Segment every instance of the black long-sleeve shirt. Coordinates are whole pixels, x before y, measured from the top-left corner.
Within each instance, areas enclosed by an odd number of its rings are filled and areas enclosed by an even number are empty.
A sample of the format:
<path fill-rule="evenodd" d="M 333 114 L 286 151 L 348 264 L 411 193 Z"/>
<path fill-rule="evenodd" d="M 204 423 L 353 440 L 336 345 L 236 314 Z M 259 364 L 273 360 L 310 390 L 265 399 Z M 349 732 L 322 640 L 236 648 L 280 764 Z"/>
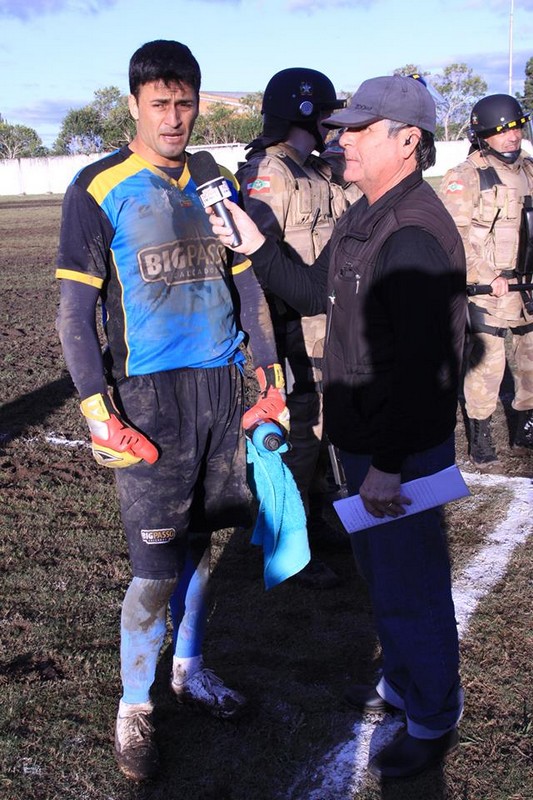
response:
<path fill-rule="evenodd" d="M 432 191 L 417 175 L 409 177 L 370 207 L 364 198 L 347 211 L 316 263 L 310 267 L 295 269 L 272 241 L 268 241 L 250 258 L 261 283 L 303 314 L 315 314 L 327 309 L 328 319 L 325 352 L 324 398 L 326 431 L 333 442 L 344 450 L 372 455 L 372 465 L 386 472 L 399 472 L 406 454 L 422 451 L 445 440 L 454 430 L 466 307 L 464 254 L 454 224 Z M 444 231 L 442 237 L 414 224 L 394 229 L 386 236 L 373 265 L 356 261 L 363 231 L 369 230 L 372 236 L 384 218 L 395 220 L 395 203 L 402 201 L 427 203 L 437 215 L 436 229 Z M 448 252 L 444 243 L 451 243 Z"/>

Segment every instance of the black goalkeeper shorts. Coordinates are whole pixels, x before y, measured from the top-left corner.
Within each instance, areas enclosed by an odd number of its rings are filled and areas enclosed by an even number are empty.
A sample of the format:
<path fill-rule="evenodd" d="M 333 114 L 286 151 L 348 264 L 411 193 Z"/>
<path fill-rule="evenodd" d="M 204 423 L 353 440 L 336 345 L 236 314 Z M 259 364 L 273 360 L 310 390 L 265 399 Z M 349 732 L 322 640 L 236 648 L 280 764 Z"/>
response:
<path fill-rule="evenodd" d="M 115 471 L 122 516 L 134 576 L 150 579 L 179 577 L 186 552 L 188 531 L 209 533 L 223 528 L 251 525 L 252 499 L 246 483 L 245 439 L 242 427 L 243 401 L 243 380 L 238 368 L 232 365 L 205 369 L 182 369 L 128 378 L 120 382 L 114 393 L 116 404 L 128 421 L 151 439 L 160 449 L 160 459 L 152 466 L 145 462 Z"/>

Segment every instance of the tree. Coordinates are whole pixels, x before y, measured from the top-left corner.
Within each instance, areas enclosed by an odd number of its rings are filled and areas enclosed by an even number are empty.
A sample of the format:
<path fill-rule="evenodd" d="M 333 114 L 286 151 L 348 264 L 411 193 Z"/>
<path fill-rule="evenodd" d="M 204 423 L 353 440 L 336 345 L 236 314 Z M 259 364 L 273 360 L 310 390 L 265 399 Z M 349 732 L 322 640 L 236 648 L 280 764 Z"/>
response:
<path fill-rule="evenodd" d="M 240 101 L 245 113 L 252 115 L 260 115 L 263 101 L 263 92 L 256 92 L 250 93 L 240 98 Z"/>
<path fill-rule="evenodd" d="M 111 86 L 95 91 L 91 107 L 97 111 L 102 121 L 102 150 L 109 151 L 116 149 L 126 144 L 132 140 L 135 134 L 135 123 L 130 114 L 127 96 L 121 94 L 117 86 Z"/>
<path fill-rule="evenodd" d="M 453 63 L 444 68 L 442 75 L 436 75 L 432 78 L 431 85 L 440 93 L 443 102 L 438 104 L 438 117 L 441 123 L 437 127 L 437 137 L 446 140 L 463 138 L 469 123 L 471 109 L 475 102 L 487 93 L 487 83 L 480 76 L 474 75 L 472 70 L 464 63 Z"/>
<path fill-rule="evenodd" d="M 519 98 L 524 109 L 525 110 L 533 113 L 533 56 L 526 62 L 525 71 L 524 94 Z"/>
<path fill-rule="evenodd" d="M 90 105 L 97 111 L 101 118 L 103 120 L 107 119 L 111 114 L 121 103 L 124 98 L 117 86 L 110 86 L 99 89 L 94 92 L 94 99 Z"/>
<path fill-rule="evenodd" d="M 407 76 L 415 74 L 425 77 L 431 73 L 421 71 L 419 67 L 412 64 L 408 64 L 403 67 L 395 69 L 393 73 L 394 75 Z"/>
<path fill-rule="evenodd" d="M 55 152 L 60 154 L 93 153 L 107 152 L 115 149 L 129 142 L 135 134 L 135 124 L 129 112 L 127 96 L 121 94 L 118 87 L 110 86 L 95 91 L 93 102 L 79 109 L 69 111 L 63 121 L 59 136 L 54 146 Z"/>
<path fill-rule="evenodd" d="M 246 143 L 258 136 L 262 127 L 262 119 L 259 113 L 243 113 L 223 104 L 216 104 L 204 114 L 199 116 L 194 127 L 190 143 L 194 145 L 206 145 L 241 142 Z"/>
<path fill-rule="evenodd" d="M 58 138 L 55 143 L 54 150 L 57 154 L 70 155 L 99 153 L 103 151 L 103 123 L 99 112 L 90 105 L 78 109 L 70 109 L 62 123 Z"/>
<path fill-rule="evenodd" d="M 70 110 L 63 121 L 59 135 L 54 145 L 54 153 L 61 154 L 92 153 L 107 152 L 118 148 L 131 141 L 135 135 L 136 126 L 129 112 L 127 96 L 121 94 L 117 87 L 110 86 L 95 91 L 93 101 L 84 107 Z M 260 133 L 262 126 L 262 118 L 260 112 L 263 96 L 261 92 L 255 92 L 244 96 L 238 109 L 220 103 L 212 106 L 206 113 L 198 117 L 191 139 L 191 145 L 249 142 Z"/>
<path fill-rule="evenodd" d="M 0 159 L 32 158 L 46 156 L 48 152 L 41 139 L 33 128 L 21 125 L 9 125 L 0 115 Z"/>
<path fill-rule="evenodd" d="M 104 120 L 103 129 L 103 147 L 104 151 L 110 151 L 119 148 L 132 141 L 136 132 L 136 125 L 129 111 L 128 100 L 126 96 L 121 96 L 117 103 L 109 110 Z"/>

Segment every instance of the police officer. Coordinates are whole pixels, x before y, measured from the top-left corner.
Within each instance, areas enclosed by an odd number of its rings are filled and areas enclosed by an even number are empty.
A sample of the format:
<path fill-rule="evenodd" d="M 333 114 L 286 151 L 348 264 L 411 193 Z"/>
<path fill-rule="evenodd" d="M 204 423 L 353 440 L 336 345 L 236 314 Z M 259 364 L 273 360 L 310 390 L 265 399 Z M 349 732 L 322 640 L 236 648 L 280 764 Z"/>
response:
<path fill-rule="evenodd" d="M 533 321 L 529 292 L 509 290 L 518 283 L 531 281 L 530 268 L 519 254 L 519 240 L 526 232 L 528 226 L 520 223 L 523 216 L 533 213 L 530 208 L 533 191 L 533 161 L 521 148 L 524 127 L 530 116 L 513 96 L 496 94 L 481 99 L 472 108 L 469 135 L 472 146 L 466 161 L 446 173 L 440 188 L 440 196 L 456 222 L 465 246 L 470 290 L 475 292 L 476 285 L 491 285 L 491 294 L 472 294 L 469 299 L 470 333 L 470 348 L 464 383 L 464 394 L 469 427 L 470 459 L 482 472 L 495 472 L 500 466 L 491 434 L 491 417 L 495 410 L 506 364 L 505 339 L 511 332 L 514 360 L 514 397 L 512 405 L 517 412 L 517 425 L 512 450 L 517 453 L 531 452 L 533 445 Z"/>
<path fill-rule="evenodd" d="M 342 186 L 332 180 L 332 167 L 315 153 L 324 151 L 326 129 L 320 124 L 332 111 L 343 107 L 346 101 L 338 100 L 332 83 L 323 73 L 307 68 L 289 68 L 276 73 L 267 84 L 262 104 L 263 126 L 261 135 L 247 146 L 247 158 L 236 174 L 240 184 L 244 207 L 265 235 L 273 236 L 300 265 L 312 264 L 332 234 L 334 225 L 350 203 Z M 325 314 L 303 318 L 279 299 L 271 296 L 269 300 L 275 329 L 279 360 L 286 366 L 287 400 L 291 415 L 291 449 L 285 458 L 294 476 L 308 514 L 308 531 L 311 544 L 333 546 L 346 536 L 330 527 L 322 515 L 321 499 L 326 487 L 327 447 L 323 438 L 322 397 L 319 386 L 325 327 Z M 315 558 L 299 577 L 316 588 L 333 585 L 334 574 Z"/>

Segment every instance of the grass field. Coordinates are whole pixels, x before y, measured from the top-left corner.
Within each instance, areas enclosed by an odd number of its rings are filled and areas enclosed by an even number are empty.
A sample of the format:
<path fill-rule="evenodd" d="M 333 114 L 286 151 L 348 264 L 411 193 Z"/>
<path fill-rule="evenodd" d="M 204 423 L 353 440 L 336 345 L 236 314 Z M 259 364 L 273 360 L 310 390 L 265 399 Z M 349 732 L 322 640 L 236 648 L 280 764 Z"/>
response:
<path fill-rule="evenodd" d="M 249 544 L 249 535 L 228 530 L 215 534 L 211 606 L 205 653 L 207 664 L 250 698 L 250 713 L 236 724 L 215 720 L 175 704 L 168 687 L 169 641 L 162 652 L 154 692 L 157 734 L 163 761 L 162 776 L 152 784 L 138 787 L 128 784 L 116 770 L 112 750 L 113 727 L 120 690 L 118 654 L 120 604 L 130 578 L 111 473 L 93 463 L 74 391 L 64 365 L 54 326 L 57 302 L 54 268 L 61 197 L 0 198 L 0 262 L 2 398 L 0 432 L 0 798 L 6 800 L 310 800 L 530 800 L 532 793 L 531 609 L 533 586 L 529 542 L 516 545 L 503 577 L 479 600 L 462 641 L 462 673 L 466 696 L 460 746 L 443 767 L 412 780 L 381 785 L 370 779 L 354 788 L 314 790 L 316 772 L 332 749 L 350 741 L 360 718 L 342 704 L 342 690 L 348 680 L 372 680 L 380 661 L 366 591 L 347 552 L 327 553 L 323 557 L 344 579 L 337 588 L 315 592 L 289 581 L 268 592 L 263 589 L 261 553 Z M 449 505 L 446 512 L 455 577 L 462 575 L 506 515 L 513 501 L 513 481 L 475 483 L 472 497 Z M 531 460 L 510 458 L 507 446 L 513 419 L 507 380 L 496 419 L 505 475 L 527 483 L 533 477 Z M 458 412 L 458 463 L 465 474 L 469 472 L 462 419 Z M 486 572 L 496 568 L 488 557 Z"/>

